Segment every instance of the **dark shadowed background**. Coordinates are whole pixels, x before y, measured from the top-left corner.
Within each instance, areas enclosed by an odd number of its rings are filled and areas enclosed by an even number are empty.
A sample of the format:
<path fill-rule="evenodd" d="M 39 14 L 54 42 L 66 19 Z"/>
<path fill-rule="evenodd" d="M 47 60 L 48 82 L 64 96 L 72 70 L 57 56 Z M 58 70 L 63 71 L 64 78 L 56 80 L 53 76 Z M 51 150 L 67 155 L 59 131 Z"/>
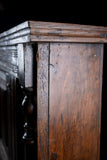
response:
<path fill-rule="evenodd" d="M 10 28 L 27 20 L 46 21 L 57 22 L 74 23 L 81 24 L 94 25 L 107 26 L 107 15 L 106 2 L 100 1 L 94 2 L 94 3 L 90 1 L 86 1 L 82 3 L 81 1 L 57 1 L 36 1 L 30 0 L 22 1 L 24 0 L 19 1 L 15 0 L 14 1 L 4 0 L 0 0 L 0 33 Z M 106 91 L 107 87 L 106 82 L 107 78 L 106 77 L 106 71 L 107 65 L 106 67 L 107 53 L 106 55 L 107 48 L 105 44 L 104 66 L 103 83 L 103 98 L 102 103 L 103 101 L 102 118 L 102 126 L 101 147 L 101 160 L 103 160 L 107 159 L 106 148 L 106 137 L 107 133 L 106 128 L 106 121 L 107 117 L 106 106 L 107 102 L 106 101 Z"/>
<path fill-rule="evenodd" d="M 24 21 L 29 20 L 49 21 L 67 22 L 70 23 L 88 24 L 95 25 L 100 25 L 107 26 L 106 14 L 106 3 L 101 2 L 99 1 L 95 3 L 88 1 L 83 2 L 74 0 L 69 1 L 65 0 L 61 1 L 61 2 L 57 0 L 58 1 L 49 1 L 49 2 L 45 0 L 41 1 L 41 0 L 36 1 L 30 0 L 13 0 L 15 1 L 9 0 L 0 0 L 0 32 L 1 32 L 7 29 Z"/>

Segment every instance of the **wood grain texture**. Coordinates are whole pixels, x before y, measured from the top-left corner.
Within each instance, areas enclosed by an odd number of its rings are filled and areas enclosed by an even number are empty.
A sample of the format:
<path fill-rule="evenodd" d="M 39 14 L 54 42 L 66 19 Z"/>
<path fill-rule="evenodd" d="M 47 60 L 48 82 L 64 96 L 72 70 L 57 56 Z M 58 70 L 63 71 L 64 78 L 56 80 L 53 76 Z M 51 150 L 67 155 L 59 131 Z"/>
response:
<path fill-rule="evenodd" d="M 100 44 L 107 43 L 107 39 L 105 38 L 98 38 L 100 37 L 96 38 L 92 37 L 93 38 L 87 37 L 74 37 L 70 36 L 72 37 L 64 36 L 58 36 L 60 35 L 55 36 L 49 35 L 51 36 L 41 35 L 31 35 L 30 38 L 32 42 L 38 42 L 36 41 L 43 42 L 73 42 L 78 43 L 76 42 L 83 43 L 99 43 Z"/>
<path fill-rule="evenodd" d="M 5 91 L 6 91 L 7 87 L 7 84 L 6 79 L 7 81 L 6 77 L 6 73 L 5 73 L 1 71 L 0 72 L 0 88 Z"/>
<path fill-rule="evenodd" d="M 13 38 L 14 39 L 9 39 L 5 41 L 4 40 L 0 42 L 0 46 L 9 46 L 17 44 L 30 42 L 30 36 L 29 35 L 25 35 L 25 36 Z"/>
<path fill-rule="evenodd" d="M 24 61 L 25 65 L 24 63 L 25 67 L 24 71 L 25 77 L 25 86 L 26 88 L 33 87 L 33 52 L 32 45 L 30 44 L 26 44 L 25 47 L 25 51 L 24 55 L 25 55 L 24 59 L 25 63 Z"/>
<path fill-rule="evenodd" d="M 25 22 L 20 24 L 4 32 L 0 34 L 0 46 L 10 46 L 14 44 L 14 45 L 17 44 L 21 43 L 30 42 L 30 36 L 29 38 L 30 33 L 29 22 L 27 21 Z"/>
<path fill-rule="evenodd" d="M 0 34 L 0 39 L 9 35 L 13 35 L 12 34 L 17 32 L 21 30 L 25 30 L 24 29 L 29 27 L 28 21 L 24 22 L 8 30 L 3 32 L 3 33 Z"/>
<path fill-rule="evenodd" d="M 58 36 L 68 36 L 68 37 L 72 36 L 77 37 L 75 36 L 80 37 L 82 36 L 87 37 L 102 37 L 102 39 L 105 35 L 105 31 L 97 31 L 91 30 L 89 31 L 85 29 L 81 30 L 82 29 L 68 29 L 70 30 L 66 29 L 62 29 L 58 28 L 60 29 L 50 28 L 31 28 L 31 35 L 45 35 L 49 36 L 51 35 L 56 36 L 60 35 Z"/>
<path fill-rule="evenodd" d="M 17 46 L 18 60 L 18 75 L 21 85 L 23 85 L 24 87 L 25 83 L 25 78 L 24 71 L 25 68 L 24 55 L 25 57 L 24 53 L 25 55 L 24 46 L 23 44 L 18 44 Z"/>
<path fill-rule="evenodd" d="M 45 22 L 29 21 L 29 22 L 31 33 L 30 32 L 31 36 L 30 37 L 31 41 L 43 41 L 50 42 L 48 41 L 59 42 L 85 42 L 89 43 L 89 42 L 93 43 L 97 42 L 98 43 L 102 43 L 107 42 L 107 27 L 96 26 L 86 25 L 73 24 L 65 23 L 46 22 Z"/>
<path fill-rule="evenodd" d="M 0 70 L 1 70 L 5 73 L 9 73 L 17 77 L 18 69 L 18 61 L 17 50 L 15 46 L 7 47 L 8 46 L 4 47 L 0 47 Z"/>
<path fill-rule="evenodd" d="M 27 44 L 29 43 L 25 44 L 22 43 L 17 45 L 18 61 L 18 75 L 21 85 L 25 86 L 27 88 L 33 87 L 33 53 L 32 44 Z"/>
<path fill-rule="evenodd" d="M 51 28 L 60 29 L 58 28 L 63 29 L 81 29 L 88 30 L 103 31 L 101 30 L 107 31 L 107 27 L 101 26 L 86 25 L 79 24 L 65 23 L 51 22 L 36 21 L 29 21 L 29 25 L 31 29 L 31 27 L 33 28 L 37 27 L 35 28 L 46 28 L 50 29 L 48 28 L 53 29 Z"/>
<path fill-rule="evenodd" d="M 107 43 L 107 27 L 99 26 L 83 25 L 75 24 L 63 23 L 47 22 L 31 21 L 27 21 L 23 23 L 4 32 L 0 34 L 0 46 L 6 46 L 13 45 L 21 43 L 34 42 L 51 42 L 49 41 L 58 42 L 77 42 L 98 43 Z"/>
<path fill-rule="evenodd" d="M 99 44 L 84 44 L 62 43 L 64 44 L 58 43 L 50 43 L 50 84 L 49 115 L 49 160 L 92 160 L 99 160 L 100 144 L 100 132 L 101 110 L 101 96 L 102 74 L 103 48 L 103 45 Z"/>
<path fill-rule="evenodd" d="M 37 71 L 37 121 L 38 137 L 37 135 L 38 141 L 38 160 L 48 160 L 48 128 L 48 96 L 49 95 L 48 90 L 49 81 L 48 80 L 48 71 L 49 53 L 49 44 L 47 43 L 39 43 L 38 46 L 38 56 Z"/>

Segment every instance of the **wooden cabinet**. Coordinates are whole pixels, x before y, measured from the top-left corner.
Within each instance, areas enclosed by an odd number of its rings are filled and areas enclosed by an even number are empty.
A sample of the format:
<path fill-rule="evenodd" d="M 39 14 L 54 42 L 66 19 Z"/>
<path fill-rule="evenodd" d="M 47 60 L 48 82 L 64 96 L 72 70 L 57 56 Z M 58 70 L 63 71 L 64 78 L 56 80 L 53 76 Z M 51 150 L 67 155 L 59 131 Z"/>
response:
<path fill-rule="evenodd" d="M 104 47 L 104 43 L 107 43 L 107 27 L 92 26 L 72 24 L 56 23 L 45 22 L 27 21 L 5 32 L 0 34 L 0 140 L 0 155 L 2 160 L 71 160 L 100 160 L 100 145 L 101 123 L 101 110 L 102 88 L 103 57 Z"/>

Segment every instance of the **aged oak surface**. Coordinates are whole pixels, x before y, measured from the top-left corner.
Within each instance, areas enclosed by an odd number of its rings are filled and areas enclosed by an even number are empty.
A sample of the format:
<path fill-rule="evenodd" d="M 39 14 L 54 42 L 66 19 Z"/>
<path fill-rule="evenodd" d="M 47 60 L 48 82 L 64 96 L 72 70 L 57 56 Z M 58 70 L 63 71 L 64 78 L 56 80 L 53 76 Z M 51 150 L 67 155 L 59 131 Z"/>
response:
<path fill-rule="evenodd" d="M 39 57 L 37 65 L 37 75 L 38 79 L 37 80 L 37 120 L 38 138 L 38 159 L 41 160 L 48 160 L 48 131 L 49 128 L 48 123 L 48 112 L 49 94 L 49 76 L 48 70 L 49 62 L 49 44 L 47 43 L 39 43 L 38 46 L 38 51 Z"/>
<path fill-rule="evenodd" d="M 93 44 L 83 44 L 63 43 L 65 44 L 57 43 L 50 43 L 50 81 L 49 114 L 49 160 L 54 160 L 51 158 L 53 154 L 57 154 L 57 160 L 72 160 L 70 159 L 77 160 L 99 160 L 100 136 L 100 123 L 101 101 L 101 91 L 102 75 L 103 45 Z"/>
<path fill-rule="evenodd" d="M 103 54 L 104 50 L 104 43 L 107 43 L 107 27 L 73 24 L 49 22 L 27 21 L 0 34 L 0 130 L 0 159 L 7 157 L 8 160 L 57 160 L 100 160 L 100 150 L 101 116 L 101 105 L 102 83 Z"/>
<path fill-rule="evenodd" d="M 107 27 L 98 26 L 84 25 L 74 24 L 70 24 L 50 22 L 45 22 L 31 21 L 27 21 L 7 31 L 0 34 L 0 46 L 6 46 L 13 45 L 21 43 L 36 42 L 73 42 L 98 43 L 107 43 Z"/>

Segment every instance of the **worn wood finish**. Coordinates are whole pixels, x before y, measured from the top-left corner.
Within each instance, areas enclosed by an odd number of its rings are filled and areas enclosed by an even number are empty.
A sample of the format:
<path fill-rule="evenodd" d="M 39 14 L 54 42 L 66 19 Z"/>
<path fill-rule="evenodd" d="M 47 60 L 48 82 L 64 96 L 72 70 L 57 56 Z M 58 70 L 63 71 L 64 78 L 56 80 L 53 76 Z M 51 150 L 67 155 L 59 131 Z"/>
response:
<path fill-rule="evenodd" d="M 101 38 L 102 36 L 102 39 L 105 35 L 106 37 L 105 32 L 106 31 L 99 31 L 95 30 L 97 31 L 92 30 L 88 31 L 87 29 L 81 29 L 83 30 L 79 29 L 75 29 L 76 28 L 72 29 L 60 29 L 53 27 L 55 28 L 31 28 L 31 34 L 34 35 L 44 35 L 49 36 L 51 35 L 56 36 L 60 35 L 58 36 L 67 36 L 71 37 L 69 36 L 76 37 L 82 37 L 80 36 L 89 37 L 97 37 L 95 38 L 99 37 Z M 74 31 L 76 30 L 76 32 Z"/>
<path fill-rule="evenodd" d="M 50 80 L 49 115 L 49 160 L 72 160 L 70 159 L 77 160 L 99 160 L 100 138 L 100 132 L 101 110 L 101 95 L 102 73 L 103 49 L 103 45 L 93 44 L 81 44 L 63 43 L 65 44 L 57 43 L 50 43 Z"/>
<path fill-rule="evenodd" d="M 36 41 L 45 42 L 51 42 L 49 41 L 54 42 L 73 42 L 78 43 L 76 42 L 83 43 L 97 43 L 102 44 L 100 43 L 104 44 L 102 43 L 107 43 L 107 39 L 105 38 L 92 38 L 88 37 L 90 38 L 86 37 L 82 37 L 84 38 L 78 37 L 74 37 L 70 36 L 72 37 L 64 36 L 66 37 L 62 36 L 53 36 L 49 35 L 51 36 L 47 36 L 37 35 L 39 36 L 35 35 L 31 35 L 31 41 L 36 42 Z"/>
<path fill-rule="evenodd" d="M 33 87 L 33 53 L 32 44 L 19 44 L 17 45 L 18 59 L 18 68 L 19 66 L 18 71 L 18 76 L 20 80 L 21 85 L 27 88 L 32 87 Z"/>
<path fill-rule="evenodd" d="M 25 83 L 24 68 L 25 70 L 24 59 L 24 53 L 25 53 L 24 49 L 24 45 L 23 44 L 19 44 L 17 45 L 18 59 L 18 72 L 19 70 L 18 75 L 21 85 L 24 85 Z"/>
<path fill-rule="evenodd" d="M 4 72 L 5 73 L 9 73 L 15 76 L 16 77 L 17 77 L 18 69 L 18 59 L 17 50 L 15 46 L 10 46 L 12 47 L 5 46 L 7 47 L 0 47 L 0 70 Z"/>
<path fill-rule="evenodd" d="M 30 34 L 30 29 L 28 28 L 24 28 L 24 31 L 23 29 L 15 32 L 16 33 L 11 34 L 13 33 L 11 33 L 7 36 L 2 37 L 0 40 L 0 42 L 5 41 L 7 41 L 18 38 L 18 37 L 22 37 L 26 35 Z"/>
<path fill-rule="evenodd" d="M 101 112 L 102 73 L 103 55 L 103 44 L 107 42 L 107 27 L 85 25 L 48 22 L 27 21 L 7 31 L 0 34 L 0 118 L 1 116 L 0 125 L 1 128 L 0 133 L 0 149 L 2 149 L 1 140 L 6 150 L 5 156 L 9 156 L 9 160 L 54 160 L 100 160 L 100 134 Z"/>
<path fill-rule="evenodd" d="M 6 91 L 7 87 L 7 83 L 6 80 L 7 82 L 6 75 L 4 72 L 0 71 L 0 87 L 1 89 Z"/>
<path fill-rule="evenodd" d="M 17 26 L 10 29 L 0 34 L 0 46 L 4 46 L 15 45 L 15 44 L 28 42 L 30 41 L 29 34 L 30 34 L 29 23 L 28 21 L 27 21 L 23 23 L 18 25 Z"/>
<path fill-rule="evenodd" d="M 24 73 L 25 77 L 25 86 L 26 88 L 33 87 L 33 52 L 32 45 L 30 44 L 26 44 L 25 47 L 25 59 L 24 57 L 25 63 L 24 61 L 25 67 Z"/>
<path fill-rule="evenodd" d="M 6 46 L 15 45 L 21 43 L 25 43 L 30 42 L 30 40 L 29 35 L 26 36 L 14 38 L 9 40 L 3 41 L 0 42 L 0 46 Z"/>
<path fill-rule="evenodd" d="M 16 121 L 16 79 L 18 76 L 18 59 L 16 46 L 7 46 L 5 47 L 0 47 L 0 86 L 2 93 L 0 94 L 1 100 L 0 99 L 1 103 L 0 108 L 2 109 L 1 113 L 2 117 L 1 121 L 2 123 L 1 129 L 2 135 L 1 137 L 4 145 L 7 150 L 8 147 L 8 153 L 7 155 L 12 159 L 10 160 L 15 160 L 16 158 Z"/>
<path fill-rule="evenodd" d="M 107 28 L 102 26 L 98 26 L 86 25 L 75 24 L 67 23 L 49 22 L 35 21 L 29 21 L 29 26 L 33 28 L 36 28 L 34 27 L 39 28 L 45 28 L 43 29 L 48 28 L 53 29 L 51 28 L 60 29 L 78 29 L 89 30 L 93 30 L 98 31 L 96 30 L 103 31 L 101 30 L 107 31 Z"/>
<path fill-rule="evenodd" d="M 37 123 L 38 137 L 37 135 L 38 141 L 38 160 L 48 160 L 48 138 L 49 140 L 48 135 L 48 111 L 49 113 L 48 106 L 48 98 L 49 92 L 48 88 L 49 82 L 48 68 L 49 58 L 49 44 L 47 43 L 39 43 L 38 46 L 38 55 L 39 57 L 37 65 L 37 98 Z"/>
<path fill-rule="evenodd" d="M 0 38 L 2 38 L 14 33 L 15 33 L 26 28 L 28 28 L 28 21 L 25 22 L 14 27 L 8 30 L 9 31 L 4 31 L 4 32 L 0 34 Z"/>
<path fill-rule="evenodd" d="M 99 26 L 82 25 L 76 24 L 67 24 L 63 23 L 47 22 L 29 21 L 27 21 L 15 27 L 14 28 L 0 34 L 0 46 L 15 45 L 15 44 L 31 42 L 51 42 L 49 41 L 58 42 L 77 42 L 98 43 L 107 43 L 107 27 Z"/>

